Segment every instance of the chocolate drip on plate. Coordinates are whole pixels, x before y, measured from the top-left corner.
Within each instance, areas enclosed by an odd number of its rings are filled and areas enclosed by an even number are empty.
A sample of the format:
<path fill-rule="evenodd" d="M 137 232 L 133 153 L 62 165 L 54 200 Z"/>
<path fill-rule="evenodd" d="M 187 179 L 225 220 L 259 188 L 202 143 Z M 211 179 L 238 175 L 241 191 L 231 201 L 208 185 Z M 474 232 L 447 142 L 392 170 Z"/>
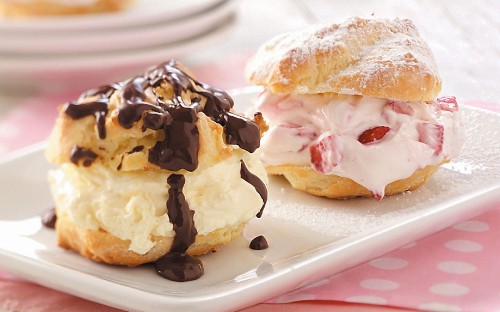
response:
<path fill-rule="evenodd" d="M 96 159 L 98 155 L 91 150 L 80 147 L 76 145 L 72 148 L 72 149 L 70 153 L 70 159 L 74 164 L 78 165 L 81 160 L 83 160 L 83 165 L 86 167 L 90 166 L 95 159 Z"/>
<path fill-rule="evenodd" d="M 170 253 L 155 261 L 155 267 L 158 274 L 163 277 L 173 281 L 182 282 L 195 280 L 201 277 L 204 273 L 204 269 L 201 260 L 192 256 L 185 254 L 175 254 L 177 253 L 170 254 Z"/>
<path fill-rule="evenodd" d="M 249 246 L 251 249 L 256 250 L 261 250 L 269 248 L 268 243 L 264 236 L 260 235 L 260 236 L 255 237 L 251 242 Z"/>
<path fill-rule="evenodd" d="M 201 261 L 191 256 L 186 253 L 189 247 L 194 243 L 197 233 L 193 219 L 194 211 L 190 210 L 188 204 L 182 191 L 185 183 L 185 179 L 183 175 L 173 174 L 168 177 L 167 182 L 170 186 L 169 191 L 169 197 L 167 203 L 167 207 L 169 219 L 173 226 L 175 232 L 175 236 L 169 253 L 155 262 L 155 266 L 158 273 L 161 276 L 174 281 L 187 281 L 197 279 L 204 273 L 203 267 Z"/>
<path fill-rule="evenodd" d="M 240 174 L 241 178 L 253 186 L 258 193 L 261 197 L 263 201 L 263 204 L 260 210 L 257 214 L 256 217 L 260 218 L 262 215 L 265 206 L 267 202 L 267 195 L 268 197 L 267 189 L 264 183 L 255 175 L 250 172 L 246 166 L 243 160 L 241 160 L 241 165 Z"/>
<path fill-rule="evenodd" d="M 56 213 L 54 207 L 43 212 L 42 216 L 42 224 L 46 227 L 54 230 L 56 222 L 57 218 Z"/>

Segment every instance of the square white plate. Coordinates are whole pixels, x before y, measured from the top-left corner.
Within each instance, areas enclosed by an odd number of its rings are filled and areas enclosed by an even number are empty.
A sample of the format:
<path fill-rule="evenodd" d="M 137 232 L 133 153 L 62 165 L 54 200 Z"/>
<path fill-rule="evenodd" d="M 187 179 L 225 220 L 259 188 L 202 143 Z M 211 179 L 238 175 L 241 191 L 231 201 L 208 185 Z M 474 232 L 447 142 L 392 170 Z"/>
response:
<path fill-rule="evenodd" d="M 253 220 L 246 229 L 243 236 L 217 252 L 201 257 L 205 267 L 205 275 L 197 281 L 181 283 L 172 282 L 157 276 L 152 266 L 146 265 L 136 268 L 127 268 L 98 264 L 56 246 L 55 233 L 41 225 L 40 214 L 53 205 L 46 180 L 46 173 L 51 166 L 44 160 L 42 146 L 34 147 L 0 162 L 0 268 L 41 284 L 91 300 L 127 310 L 154 311 L 166 310 L 205 311 L 235 310 L 310 283 L 385 253 L 405 244 L 445 228 L 461 220 L 475 216 L 500 203 L 500 115 L 471 107 L 461 107 L 467 135 L 462 155 L 438 171 L 428 184 L 416 191 L 386 198 L 379 202 L 372 199 L 330 200 L 311 196 L 294 190 L 281 178 L 272 178 L 269 188 L 270 197 L 263 218 Z M 256 251 L 249 249 L 248 244 L 253 237 L 262 234 L 267 238 L 270 246 L 267 250 Z M 234 96 L 237 103 L 249 106 L 256 93 L 242 93 Z"/>

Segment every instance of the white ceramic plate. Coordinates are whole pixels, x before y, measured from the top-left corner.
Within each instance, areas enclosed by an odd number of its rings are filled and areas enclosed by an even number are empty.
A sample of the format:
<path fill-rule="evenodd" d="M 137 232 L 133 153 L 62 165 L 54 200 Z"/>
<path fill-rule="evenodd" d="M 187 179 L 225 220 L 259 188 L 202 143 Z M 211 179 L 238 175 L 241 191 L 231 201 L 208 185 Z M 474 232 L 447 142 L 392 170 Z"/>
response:
<path fill-rule="evenodd" d="M 54 232 L 41 226 L 39 214 L 53 205 L 46 181 L 46 173 L 51 166 L 46 163 L 40 146 L 4 160 L 0 165 L 0 184 L 1 194 L 0 219 L 0 267 L 41 284 L 85 298 L 127 310 L 154 311 L 226 311 L 244 307 L 307 284 L 355 265 L 483 212 L 492 206 L 487 204 L 500 202 L 500 174 L 498 125 L 500 121 L 500 115 L 468 107 L 463 107 L 468 138 L 462 156 L 438 171 L 431 181 L 419 190 L 410 193 L 384 198 L 380 203 L 372 199 L 330 200 L 311 196 L 292 189 L 281 179 L 272 177 L 269 189 L 270 198 L 262 219 L 255 219 L 247 226 L 243 236 L 217 252 L 201 257 L 207 273 L 199 280 L 183 283 L 171 282 L 156 275 L 152 266 L 147 265 L 136 268 L 124 268 L 98 264 L 56 246 Z M 260 233 L 266 237 L 270 246 L 267 250 L 255 251 L 248 248 L 249 241 Z M 248 106 L 255 94 L 240 93 L 234 97 L 239 104 Z"/>
<path fill-rule="evenodd" d="M 116 52 L 136 48 L 145 48 L 172 43 L 206 33 L 208 29 L 212 29 L 236 11 L 239 1 L 231 0 L 225 0 L 199 14 L 189 16 L 179 20 L 153 24 L 138 25 L 134 27 L 127 27 L 108 29 L 100 29 L 92 31 L 69 31 L 61 32 L 33 31 L 22 34 L 15 32 L 0 32 L 0 57 L 5 61 L 13 59 L 17 60 L 27 58 L 71 58 L 78 57 L 85 53 L 106 52 Z"/>
<path fill-rule="evenodd" d="M 74 15 L 70 16 L 44 17 L 24 19 L 9 18 L 0 16 L 0 33 L 15 32 L 19 34 L 27 34 L 31 32 L 36 32 L 47 31 L 56 33 L 59 32 L 93 30 L 97 30 L 126 27 L 135 27 L 135 26 L 173 21 L 197 14 L 225 0 L 136 0 L 135 4 L 126 10 L 121 12 L 97 14 Z"/>

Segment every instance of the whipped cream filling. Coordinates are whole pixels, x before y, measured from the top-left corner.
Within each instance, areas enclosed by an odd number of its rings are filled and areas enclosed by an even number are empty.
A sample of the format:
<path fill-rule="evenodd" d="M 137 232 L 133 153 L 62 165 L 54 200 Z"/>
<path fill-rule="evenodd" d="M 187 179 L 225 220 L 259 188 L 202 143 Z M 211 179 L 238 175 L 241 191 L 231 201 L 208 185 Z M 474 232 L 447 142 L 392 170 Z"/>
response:
<path fill-rule="evenodd" d="M 387 184 L 410 176 L 417 170 L 430 165 L 436 165 L 458 155 L 463 141 L 462 126 L 455 99 L 451 97 L 443 97 L 431 102 L 417 101 L 402 101 L 379 98 L 335 94 L 279 95 L 266 91 L 259 96 L 256 109 L 263 114 L 270 127 L 261 142 L 261 159 L 266 166 L 290 164 L 311 166 L 320 174 L 332 174 L 351 179 L 371 191 L 377 199 L 382 198 Z"/>
<path fill-rule="evenodd" d="M 170 174 L 149 171 L 133 172 L 116 171 L 97 163 L 89 167 L 79 167 L 67 162 L 49 173 L 49 180 L 56 204 L 59 213 L 67 214 L 76 225 L 95 230 L 100 228 L 123 240 L 131 240 L 129 249 L 140 254 L 145 254 L 155 245 L 151 236 L 162 236 L 173 237 L 175 234 L 167 213 L 166 203 L 168 196 L 168 188 L 167 179 Z M 255 217 L 263 204 L 263 200 L 252 185 L 240 177 L 240 159 L 244 161 L 249 170 L 267 184 L 267 175 L 257 156 L 237 149 L 231 157 L 211 167 L 186 173 L 183 192 L 191 210 L 195 211 L 194 220 L 199 235 L 207 234 L 218 229 L 246 222 Z"/>

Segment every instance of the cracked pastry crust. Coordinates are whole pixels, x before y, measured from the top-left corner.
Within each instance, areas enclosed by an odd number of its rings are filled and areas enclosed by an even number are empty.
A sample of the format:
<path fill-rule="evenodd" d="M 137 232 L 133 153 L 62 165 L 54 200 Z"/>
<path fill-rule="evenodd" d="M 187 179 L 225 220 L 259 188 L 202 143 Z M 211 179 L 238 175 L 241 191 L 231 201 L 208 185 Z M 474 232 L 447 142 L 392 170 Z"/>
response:
<path fill-rule="evenodd" d="M 69 162 L 72 148 L 76 145 L 93 151 L 98 155 L 93 163 L 101 163 L 108 167 L 122 171 L 148 170 L 165 171 L 158 166 L 148 161 L 148 151 L 164 134 L 160 131 L 149 129 L 142 132 L 143 120 L 138 121 L 131 129 L 125 129 L 118 124 L 117 103 L 119 99 L 116 95 L 109 106 L 111 111 L 106 119 L 105 125 L 106 129 L 106 140 L 100 140 L 94 116 L 87 116 L 76 122 L 64 112 L 60 112 L 53 131 L 49 139 L 49 145 L 46 151 L 46 156 L 49 161 L 59 164 Z M 203 113 L 198 113 L 198 120 L 196 124 L 200 135 L 199 168 L 206 168 L 230 157 L 234 151 L 223 142 L 223 128 L 208 117 Z M 133 153 L 136 146 L 144 146 L 142 150 Z"/>
<path fill-rule="evenodd" d="M 420 36 L 416 28 L 409 19 L 367 19 L 354 17 L 341 24 L 322 26 L 298 32 L 287 33 L 274 38 L 260 48 L 247 66 L 245 74 L 250 82 L 262 86 L 276 94 L 290 93 L 295 94 L 315 94 L 328 92 L 405 100 L 434 100 L 441 88 L 441 81 L 434 58 L 428 46 Z"/>

